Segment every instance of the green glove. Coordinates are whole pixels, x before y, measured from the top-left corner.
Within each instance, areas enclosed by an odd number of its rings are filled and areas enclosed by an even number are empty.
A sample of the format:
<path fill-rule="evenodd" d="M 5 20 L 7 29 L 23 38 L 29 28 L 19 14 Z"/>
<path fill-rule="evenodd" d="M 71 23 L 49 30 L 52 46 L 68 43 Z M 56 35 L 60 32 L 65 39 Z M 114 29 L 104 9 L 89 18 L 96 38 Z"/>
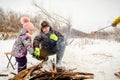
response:
<path fill-rule="evenodd" d="M 38 48 L 35 48 L 35 50 L 33 54 L 35 55 L 33 56 L 39 57 L 40 55 L 40 48 L 36 47 Z"/>
<path fill-rule="evenodd" d="M 58 38 L 55 34 L 50 34 L 50 39 L 54 40 L 55 42 L 56 40 L 57 42 Z"/>

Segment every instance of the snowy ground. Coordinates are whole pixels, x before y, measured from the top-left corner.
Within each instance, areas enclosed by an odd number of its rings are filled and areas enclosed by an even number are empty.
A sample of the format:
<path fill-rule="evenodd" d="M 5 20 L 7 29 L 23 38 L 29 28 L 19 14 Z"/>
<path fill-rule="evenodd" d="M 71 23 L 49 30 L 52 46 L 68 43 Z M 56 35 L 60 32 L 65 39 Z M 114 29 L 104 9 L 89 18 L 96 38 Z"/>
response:
<path fill-rule="evenodd" d="M 83 38 L 85 39 L 75 39 L 70 45 L 66 46 L 66 50 L 63 59 L 63 65 L 70 69 L 75 68 L 77 68 L 77 71 L 86 72 L 94 73 L 95 75 L 95 76 L 94 80 L 120 80 L 120 78 L 116 78 L 118 77 L 114 76 L 114 73 L 120 71 L 120 43 L 114 42 L 112 41 L 98 40 Z M 0 41 L 0 63 L 0 73 L 6 74 L 10 74 L 9 75 L 8 77 L 0 77 L 0 80 L 6 80 L 12 77 L 13 75 L 9 73 L 11 72 L 16 72 L 16 68 L 14 71 L 11 67 L 7 68 L 6 68 L 8 60 L 4 54 L 5 51 L 10 51 L 14 42 L 14 40 L 7 40 L 3 41 Z M 29 54 L 27 55 L 28 59 L 28 66 L 31 66 L 38 63 L 40 62 L 33 58 Z M 14 58 L 13 57 L 12 62 L 15 62 Z M 52 58 L 56 56 L 53 56 L 49 58 Z M 14 67 L 17 68 L 17 65 Z"/>

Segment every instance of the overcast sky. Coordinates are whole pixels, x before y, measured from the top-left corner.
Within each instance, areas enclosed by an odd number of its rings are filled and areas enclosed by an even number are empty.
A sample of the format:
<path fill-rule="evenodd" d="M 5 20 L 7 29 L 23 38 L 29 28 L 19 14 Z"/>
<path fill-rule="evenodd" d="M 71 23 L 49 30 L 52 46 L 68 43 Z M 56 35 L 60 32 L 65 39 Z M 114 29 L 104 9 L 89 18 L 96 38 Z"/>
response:
<path fill-rule="evenodd" d="M 120 0 L 35 0 L 49 12 L 52 13 L 56 13 L 60 15 L 65 17 L 66 18 L 71 18 L 73 24 L 73 28 L 79 29 L 79 30 L 87 32 L 93 31 L 103 27 L 111 24 L 114 19 L 118 16 L 120 16 Z M 32 4 L 32 0 L 0 0 L 0 7 L 5 8 L 3 9 L 8 10 L 13 9 L 11 10 L 24 13 L 28 12 L 26 13 L 34 14 L 33 12 L 37 11 L 36 10 L 36 9 Z"/>

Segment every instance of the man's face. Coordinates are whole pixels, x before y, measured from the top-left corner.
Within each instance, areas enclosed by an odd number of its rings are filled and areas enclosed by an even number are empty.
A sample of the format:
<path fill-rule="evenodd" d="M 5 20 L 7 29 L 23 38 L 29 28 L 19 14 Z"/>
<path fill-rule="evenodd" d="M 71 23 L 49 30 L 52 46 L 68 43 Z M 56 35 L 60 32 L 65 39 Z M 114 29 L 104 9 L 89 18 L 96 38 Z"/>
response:
<path fill-rule="evenodd" d="M 51 27 L 44 27 L 43 26 L 42 31 L 46 34 L 49 32 L 50 28 Z"/>

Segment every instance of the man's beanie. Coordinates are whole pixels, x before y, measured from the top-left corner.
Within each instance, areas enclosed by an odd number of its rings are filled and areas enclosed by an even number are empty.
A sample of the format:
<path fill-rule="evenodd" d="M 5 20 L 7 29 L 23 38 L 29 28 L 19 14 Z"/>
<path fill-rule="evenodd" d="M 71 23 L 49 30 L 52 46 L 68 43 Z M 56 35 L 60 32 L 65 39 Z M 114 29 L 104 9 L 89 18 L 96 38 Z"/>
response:
<path fill-rule="evenodd" d="M 42 29 L 44 27 L 50 27 L 48 22 L 47 21 L 43 21 L 41 24 Z"/>

